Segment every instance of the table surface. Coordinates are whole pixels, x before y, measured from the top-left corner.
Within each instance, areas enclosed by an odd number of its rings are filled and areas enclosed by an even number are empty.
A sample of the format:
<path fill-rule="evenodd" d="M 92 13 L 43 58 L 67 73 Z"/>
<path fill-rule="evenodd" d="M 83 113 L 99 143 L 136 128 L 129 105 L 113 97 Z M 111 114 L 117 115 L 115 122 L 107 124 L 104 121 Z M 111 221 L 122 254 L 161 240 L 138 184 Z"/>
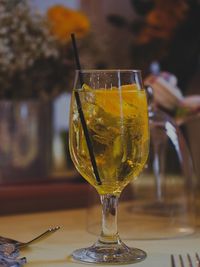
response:
<path fill-rule="evenodd" d="M 51 226 L 61 226 L 61 229 L 48 238 L 32 245 L 25 249 L 21 250 L 20 256 L 26 256 L 28 263 L 24 266 L 35 267 L 47 267 L 81 266 L 81 264 L 72 262 L 70 258 L 70 255 L 74 249 L 88 246 L 95 242 L 97 238 L 94 234 L 90 234 L 86 229 L 88 213 L 86 209 L 75 209 L 73 210 L 68 210 L 26 214 L 5 216 L 0 216 L 0 231 L 1 235 L 17 239 L 23 241 L 27 241 Z M 147 259 L 134 265 L 140 267 L 170 267 L 170 254 L 173 253 L 176 255 L 181 254 L 185 256 L 189 252 L 194 258 L 195 252 L 200 252 L 200 235 L 198 229 L 194 234 L 179 238 L 166 239 L 160 240 L 125 240 L 125 243 L 130 246 L 141 248 L 147 252 Z M 84 266 L 92 266 L 88 264 L 84 264 Z"/>

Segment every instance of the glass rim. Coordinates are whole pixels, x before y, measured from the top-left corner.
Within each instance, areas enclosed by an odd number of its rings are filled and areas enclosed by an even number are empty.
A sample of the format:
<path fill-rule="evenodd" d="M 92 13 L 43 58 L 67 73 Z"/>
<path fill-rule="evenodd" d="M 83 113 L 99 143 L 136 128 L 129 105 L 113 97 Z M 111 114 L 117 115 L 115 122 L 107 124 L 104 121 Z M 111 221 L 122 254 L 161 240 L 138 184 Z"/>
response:
<path fill-rule="evenodd" d="M 141 70 L 139 69 L 82 69 L 80 70 L 76 69 L 76 73 L 80 73 L 78 72 L 85 73 L 99 73 L 97 72 L 101 73 L 105 72 L 112 73 L 121 72 L 121 73 L 125 72 L 130 73 L 141 73 Z"/>

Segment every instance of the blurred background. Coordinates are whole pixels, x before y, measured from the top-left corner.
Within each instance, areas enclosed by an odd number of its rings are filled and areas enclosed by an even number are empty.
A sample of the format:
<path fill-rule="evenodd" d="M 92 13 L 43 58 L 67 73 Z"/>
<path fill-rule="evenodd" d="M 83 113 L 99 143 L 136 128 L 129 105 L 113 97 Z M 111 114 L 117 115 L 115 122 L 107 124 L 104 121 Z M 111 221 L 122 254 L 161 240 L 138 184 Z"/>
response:
<path fill-rule="evenodd" d="M 0 210 L 1 214 L 19 212 L 78 207 L 86 205 L 84 194 L 88 187 L 74 168 L 70 158 L 68 147 L 68 132 L 70 95 L 73 85 L 75 67 L 70 38 L 72 32 L 76 33 L 82 68 L 142 69 L 144 84 L 153 86 L 154 92 L 154 101 L 156 105 L 173 119 L 183 133 L 191 154 L 196 175 L 200 180 L 200 121 L 199 117 L 200 107 L 200 34 L 199 30 L 200 20 L 200 2 L 196 0 L 94 0 L 0 0 L 0 155 L 0 197 L 4 204 Z M 173 156 L 168 158 L 170 170 L 176 171 Z M 77 196 L 75 202 L 73 196 Z"/>

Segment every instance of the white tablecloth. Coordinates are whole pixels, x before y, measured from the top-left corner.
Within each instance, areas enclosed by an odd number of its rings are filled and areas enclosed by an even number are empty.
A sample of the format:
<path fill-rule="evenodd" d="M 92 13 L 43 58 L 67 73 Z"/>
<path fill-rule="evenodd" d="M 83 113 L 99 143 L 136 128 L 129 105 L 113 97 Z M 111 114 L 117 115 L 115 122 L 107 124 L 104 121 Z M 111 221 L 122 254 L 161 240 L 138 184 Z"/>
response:
<path fill-rule="evenodd" d="M 28 240 L 51 226 L 61 225 L 61 229 L 47 239 L 35 244 L 21 251 L 21 256 L 26 256 L 28 261 L 26 267 L 47 267 L 82 266 L 77 263 L 72 263 L 69 257 L 71 253 L 74 249 L 88 246 L 96 241 L 97 237 L 86 230 L 86 210 L 82 209 L 80 210 L 70 210 L 29 214 L 6 216 L 0 217 L 0 235 L 11 237 L 23 241 Z M 198 230 L 195 234 L 185 237 L 176 239 L 156 240 L 126 240 L 127 245 L 139 248 L 145 250 L 149 256 L 144 261 L 136 264 L 135 265 L 139 267 L 170 267 L 170 254 L 173 253 L 176 255 L 180 254 L 185 255 L 189 252 L 193 257 L 195 252 L 200 252 L 200 242 L 199 233 Z M 90 264 L 84 266 L 92 266 Z"/>

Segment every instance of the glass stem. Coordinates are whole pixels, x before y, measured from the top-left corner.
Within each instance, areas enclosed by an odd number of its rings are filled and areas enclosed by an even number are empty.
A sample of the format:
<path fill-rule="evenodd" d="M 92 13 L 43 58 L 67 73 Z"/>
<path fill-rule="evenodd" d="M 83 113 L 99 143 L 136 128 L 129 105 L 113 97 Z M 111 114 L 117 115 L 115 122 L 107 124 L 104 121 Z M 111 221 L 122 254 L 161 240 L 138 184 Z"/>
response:
<path fill-rule="evenodd" d="M 119 197 L 114 195 L 108 194 L 104 195 L 101 195 L 102 211 L 102 229 L 101 234 L 99 240 L 101 243 L 108 244 L 114 244 L 119 243 L 120 239 L 119 238 L 117 227 L 117 213 L 118 201 Z"/>
<path fill-rule="evenodd" d="M 154 153 L 153 168 L 155 177 L 156 185 L 156 190 L 157 200 L 158 202 L 162 202 L 164 200 L 165 190 L 165 163 L 166 157 L 165 159 L 166 149 L 166 140 L 162 139 L 164 140 L 160 140 L 160 142 L 154 142 L 157 144 L 154 144 Z"/>

